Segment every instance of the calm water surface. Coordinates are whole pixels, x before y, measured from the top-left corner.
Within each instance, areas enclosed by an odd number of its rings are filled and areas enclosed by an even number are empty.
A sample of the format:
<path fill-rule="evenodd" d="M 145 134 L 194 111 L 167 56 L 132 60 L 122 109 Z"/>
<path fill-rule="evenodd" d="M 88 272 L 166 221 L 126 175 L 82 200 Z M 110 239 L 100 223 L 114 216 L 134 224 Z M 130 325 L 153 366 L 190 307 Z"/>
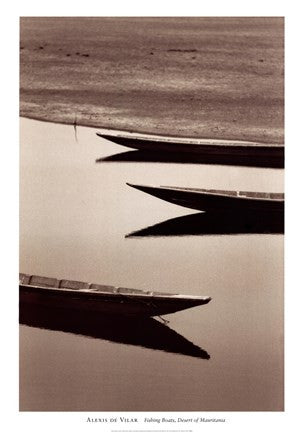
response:
<path fill-rule="evenodd" d="M 113 322 L 113 332 L 83 328 L 83 321 L 72 325 L 49 319 L 47 324 L 28 321 L 20 327 L 20 410 L 40 411 L 214 411 L 283 410 L 283 234 L 184 235 L 180 236 L 127 237 L 127 235 L 158 223 L 196 212 L 157 199 L 128 187 L 125 182 L 145 184 L 283 192 L 283 170 L 210 165 L 120 162 L 97 162 L 95 160 L 128 150 L 96 137 L 94 129 L 78 128 L 76 141 L 73 127 L 21 119 L 20 182 L 20 272 L 144 289 L 212 296 L 213 300 L 208 305 L 170 315 L 169 329 L 159 330 L 162 335 L 155 336 L 156 346 L 149 346 L 142 331 L 140 342 L 119 336 L 119 327 Z M 195 358 L 187 348 L 193 344 L 207 354 Z M 179 341 L 182 346 L 175 349 L 171 346 Z"/>

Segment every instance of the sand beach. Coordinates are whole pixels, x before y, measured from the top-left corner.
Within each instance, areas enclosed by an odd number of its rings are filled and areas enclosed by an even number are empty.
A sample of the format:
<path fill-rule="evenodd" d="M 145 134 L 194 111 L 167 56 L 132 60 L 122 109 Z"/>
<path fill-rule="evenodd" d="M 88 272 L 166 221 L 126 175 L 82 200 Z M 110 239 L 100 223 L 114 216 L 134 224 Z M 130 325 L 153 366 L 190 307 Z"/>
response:
<path fill-rule="evenodd" d="M 197 18 L 55 18 L 37 18 L 23 17 L 20 24 L 20 116 L 49 121 L 99 127 L 181 136 L 251 140 L 283 144 L 283 104 L 284 94 L 283 47 L 284 23 L 282 18 Z"/>

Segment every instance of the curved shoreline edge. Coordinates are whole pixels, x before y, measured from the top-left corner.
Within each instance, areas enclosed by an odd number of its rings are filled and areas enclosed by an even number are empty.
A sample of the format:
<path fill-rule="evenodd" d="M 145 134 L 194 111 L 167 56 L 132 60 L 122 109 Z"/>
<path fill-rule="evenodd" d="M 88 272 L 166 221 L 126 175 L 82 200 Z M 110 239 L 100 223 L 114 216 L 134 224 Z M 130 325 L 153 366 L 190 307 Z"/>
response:
<path fill-rule="evenodd" d="M 41 117 L 37 117 L 20 114 L 18 119 L 25 119 L 61 125 L 72 126 L 76 126 L 94 129 L 98 130 L 101 129 L 106 129 L 114 131 L 121 132 L 122 130 L 121 128 L 113 127 L 106 125 L 88 125 L 80 122 L 75 124 L 70 122 L 64 121 L 46 119 Z M 228 141 L 247 141 L 245 140 L 238 137 L 226 137 L 222 136 L 221 138 L 215 137 L 217 138 L 206 136 L 202 137 L 198 137 L 195 135 L 180 135 L 177 137 L 184 138 L 190 138 L 212 140 L 216 140 L 220 139 Z M 169 133 L 162 134 L 154 132 L 148 129 L 141 128 L 140 130 L 127 129 L 123 129 L 123 132 L 145 134 L 149 134 L 160 137 L 162 136 L 175 138 L 177 136 Z M 275 145 L 283 147 L 284 143 L 272 141 L 270 142 L 264 142 L 263 144 L 268 146 Z M 257 139 L 249 141 L 255 142 L 259 141 Z"/>

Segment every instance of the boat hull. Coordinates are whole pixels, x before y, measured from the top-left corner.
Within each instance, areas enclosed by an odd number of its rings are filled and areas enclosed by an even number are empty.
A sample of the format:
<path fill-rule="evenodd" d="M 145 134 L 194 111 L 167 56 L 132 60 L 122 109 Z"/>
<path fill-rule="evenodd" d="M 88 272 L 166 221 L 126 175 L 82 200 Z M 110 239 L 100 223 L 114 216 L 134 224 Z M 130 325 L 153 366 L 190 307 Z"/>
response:
<path fill-rule="evenodd" d="M 171 203 L 185 207 L 201 211 L 212 211 L 235 212 L 284 212 L 284 199 L 270 199 L 258 198 L 257 193 L 255 197 L 250 197 L 240 196 L 236 193 L 233 195 L 226 195 L 204 190 L 192 190 L 184 188 L 158 187 L 135 185 L 127 183 L 129 186 Z M 278 197 L 283 194 L 277 194 Z M 272 196 L 276 194 L 268 194 Z"/>
<path fill-rule="evenodd" d="M 134 294 L 105 293 L 97 292 L 89 289 L 85 290 L 63 289 L 62 288 L 35 286 L 28 284 L 19 284 L 19 299 L 21 304 L 35 304 L 54 308 L 79 310 L 84 311 L 92 311 L 107 315 L 142 317 L 150 317 L 173 313 L 182 310 L 196 306 L 206 304 L 211 300 L 210 297 L 196 297 L 172 295 Z"/>
<path fill-rule="evenodd" d="M 195 155 L 214 156 L 221 156 L 219 157 L 230 156 L 254 157 L 284 161 L 284 145 L 254 143 L 252 142 L 242 142 L 223 140 L 204 140 L 186 139 L 182 140 L 165 137 L 151 137 L 147 138 L 136 136 L 121 136 L 113 134 L 97 133 L 97 135 L 115 143 L 130 148 L 145 151 L 169 153 L 182 153 Z"/>

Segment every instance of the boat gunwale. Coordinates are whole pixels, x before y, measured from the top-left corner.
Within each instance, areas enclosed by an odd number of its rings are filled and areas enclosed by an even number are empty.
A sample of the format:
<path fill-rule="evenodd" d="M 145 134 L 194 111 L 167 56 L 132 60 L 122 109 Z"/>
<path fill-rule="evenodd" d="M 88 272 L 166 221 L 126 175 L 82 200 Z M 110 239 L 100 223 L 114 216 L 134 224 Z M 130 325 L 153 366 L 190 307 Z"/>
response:
<path fill-rule="evenodd" d="M 159 189 L 172 190 L 187 192 L 191 192 L 206 195 L 225 197 L 229 198 L 240 199 L 256 201 L 277 202 L 285 202 L 285 199 L 281 198 L 259 197 L 252 197 L 244 195 L 239 195 L 241 193 L 252 193 L 250 192 L 240 191 L 236 191 L 238 195 L 231 195 L 225 194 L 223 193 L 224 191 L 221 193 L 212 192 L 205 190 L 206 191 L 200 190 L 190 189 L 181 189 L 183 188 L 178 189 L 178 187 L 172 187 L 160 186 Z M 274 192 L 270 192 L 270 194 L 276 194 L 274 193 Z M 227 192 L 233 192 L 231 191 L 225 191 Z M 280 193 L 276 193 L 278 195 L 280 195 Z M 266 192 L 263 193 L 266 194 Z"/>
<path fill-rule="evenodd" d="M 64 288 L 49 286 L 45 286 L 26 284 L 19 283 L 19 287 L 29 288 L 40 289 L 48 291 L 60 292 L 77 293 L 89 295 L 93 295 L 109 297 L 119 297 L 134 298 L 162 299 L 178 300 L 178 299 L 190 301 L 190 300 L 203 301 L 211 300 L 211 297 L 207 296 L 200 296 L 173 294 L 169 295 L 165 294 L 164 295 L 158 294 L 156 295 L 151 292 L 142 293 L 134 292 L 126 293 L 114 292 L 107 292 L 91 289 L 72 289 Z"/>
<path fill-rule="evenodd" d="M 250 141 L 234 139 L 205 138 L 183 137 L 168 136 L 152 134 L 143 134 L 135 132 L 124 131 L 120 131 L 106 130 L 103 134 L 103 129 L 101 129 L 101 132 L 96 132 L 96 135 L 105 139 L 112 138 L 116 138 L 129 139 L 135 141 L 143 140 L 144 141 L 152 142 L 154 141 L 158 143 L 182 145 L 182 144 L 210 146 L 229 147 L 243 147 L 266 148 L 279 148 L 283 149 L 285 147 L 284 144 L 272 143 L 263 143 L 254 141 Z"/>
<path fill-rule="evenodd" d="M 193 188 L 186 188 L 171 186 L 154 186 L 140 185 L 136 185 L 129 183 L 125 183 L 134 188 L 141 190 L 141 188 L 145 188 L 150 189 L 157 190 L 181 192 L 191 193 L 199 195 L 203 195 L 219 197 L 238 200 L 256 201 L 273 202 L 282 203 L 286 200 L 282 198 L 275 198 L 249 197 L 245 195 L 232 195 L 224 194 L 223 191 L 217 193 L 210 190 L 201 190 Z M 234 191 L 238 193 L 250 193 L 252 192 L 246 191 Z M 280 193 L 269 192 L 271 194 L 275 194 L 280 195 Z M 235 192 L 233 191 L 225 191 L 228 192 Z M 265 194 L 268 192 L 263 192 Z"/>

